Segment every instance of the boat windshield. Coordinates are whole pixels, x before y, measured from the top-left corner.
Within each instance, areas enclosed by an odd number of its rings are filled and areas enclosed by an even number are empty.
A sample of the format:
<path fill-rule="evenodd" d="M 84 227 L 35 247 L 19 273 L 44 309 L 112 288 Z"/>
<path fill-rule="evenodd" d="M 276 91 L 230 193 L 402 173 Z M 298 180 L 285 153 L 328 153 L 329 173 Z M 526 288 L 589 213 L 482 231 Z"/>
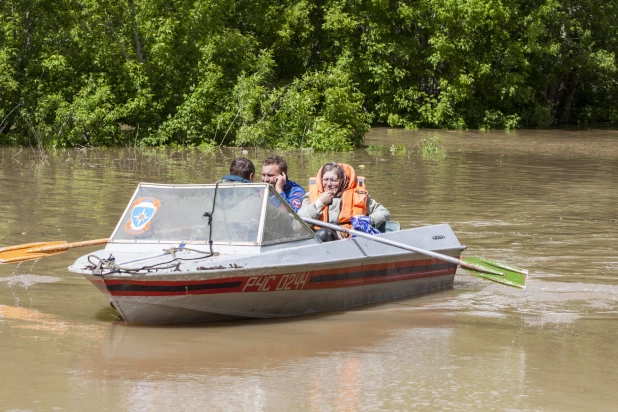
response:
<path fill-rule="evenodd" d="M 254 245 L 278 243 L 313 238 L 313 233 L 298 217 L 272 188 L 266 184 L 224 184 L 217 186 L 215 191 L 215 185 L 159 185 L 140 183 L 112 236 L 110 241 L 145 243 L 208 243 L 210 239 L 216 244 L 247 244 Z"/>

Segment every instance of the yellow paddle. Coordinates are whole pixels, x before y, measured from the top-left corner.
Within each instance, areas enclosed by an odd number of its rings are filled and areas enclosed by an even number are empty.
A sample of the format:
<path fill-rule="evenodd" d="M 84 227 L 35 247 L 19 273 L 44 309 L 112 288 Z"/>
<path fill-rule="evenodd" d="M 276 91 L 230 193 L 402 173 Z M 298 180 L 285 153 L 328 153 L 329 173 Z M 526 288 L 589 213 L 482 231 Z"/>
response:
<path fill-rule="evenodd" d="M 45 242 L 36 242 L 0 248 L 0 264 L 15 263 L 30 260 L 34 260 L 53 255 L 65 252 L 70 248 L 74 248 L 93 245 L 104 244 L 108 242 L 107 238 L 79 242 L 69 243 L 65 241 Z"/>

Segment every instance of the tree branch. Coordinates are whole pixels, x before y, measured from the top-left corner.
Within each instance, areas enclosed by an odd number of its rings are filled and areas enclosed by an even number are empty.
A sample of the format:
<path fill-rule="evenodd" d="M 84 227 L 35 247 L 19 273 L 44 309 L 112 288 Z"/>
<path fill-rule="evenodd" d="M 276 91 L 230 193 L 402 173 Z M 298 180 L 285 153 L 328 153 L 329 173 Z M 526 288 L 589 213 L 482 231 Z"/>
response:
<path fill-rule="evenodd" d="M 133 0 L 128 0 L 128 2 L 131 12 L 132 18 L 132 22 L 134 33 L 135 40 L 136 44 L 136 50 L 139 63 L 143 63 L 143 59 L 142 50 L 141 44 L 139 36 L 138 29 L 136 21 L 136 16 L 134 2 Z"/>
<path fill-rule="evenodd" d="M 0 135 L 9 123 L 8 120 L 8 119 L 11 114 L 19 107 L 23 104 L 21 103 L 20 103 L 12 109 L 4 118 L 0 124 Z"/>
<path fill-rule="evenodd" d="M 120 39 L 116 33 L 113 27 L 110 19 L 108 17 L 107 24 L 107 25 L 111 32 L 123 55 L 126 60 L 130 60 L 123 45 L 122 44 Z"/>

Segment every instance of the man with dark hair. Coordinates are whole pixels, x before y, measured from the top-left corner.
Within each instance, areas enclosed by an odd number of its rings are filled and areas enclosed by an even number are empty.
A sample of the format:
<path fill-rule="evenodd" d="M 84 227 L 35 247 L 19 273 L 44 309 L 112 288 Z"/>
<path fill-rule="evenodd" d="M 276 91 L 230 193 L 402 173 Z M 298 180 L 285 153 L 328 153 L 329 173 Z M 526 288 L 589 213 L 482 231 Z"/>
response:
<path fill-rule="evenodd" d="M 233 160 L 230 167 L 229 174 L 225 176 L 223 176 L 219 183 L 253 183 L 255 171 L 255 168 L 252 162 L 248 159 L 244 157 L 240 157 Z"/>
<path fill-rule="evenodd" d="M 305 193 L 304 189 L 294 181 L 288 180 L 287 175 L 287 164 L 284 158 L 277 155 L 273 155 L 265 158 L 262 167 L 262 181 L 271 184 L 281 196 L 292 208 L 296 212 L 299 210 L 302 204 L 302 198 Z"/>

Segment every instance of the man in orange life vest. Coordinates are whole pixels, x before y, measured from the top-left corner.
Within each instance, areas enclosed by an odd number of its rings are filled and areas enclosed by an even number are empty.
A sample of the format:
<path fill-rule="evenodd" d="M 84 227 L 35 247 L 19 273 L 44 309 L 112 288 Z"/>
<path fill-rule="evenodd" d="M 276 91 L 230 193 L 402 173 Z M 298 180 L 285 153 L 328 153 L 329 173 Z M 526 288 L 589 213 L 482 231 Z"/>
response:
<path fill-rule="evenodd" d="M 357 175 L 352 167 L 346 164 L 326 163 L 318 172 L 317 176 L 309 180 L 309 192 L 303 196 L 302 206 L 298 212 L 301 217 L 306 217 L 346 226 L 351 227 L 351 217 L 356 216 L 367 216 L 372 227 L 379 227 L 391 218 L 387 209 L 368 195 L 364 178 Z M 334 232 L 327 229 L 318 229 L 317 234 L 324 241 L 337 239 Z M 337 231 L 339 238 L 347 235 Z"/>

